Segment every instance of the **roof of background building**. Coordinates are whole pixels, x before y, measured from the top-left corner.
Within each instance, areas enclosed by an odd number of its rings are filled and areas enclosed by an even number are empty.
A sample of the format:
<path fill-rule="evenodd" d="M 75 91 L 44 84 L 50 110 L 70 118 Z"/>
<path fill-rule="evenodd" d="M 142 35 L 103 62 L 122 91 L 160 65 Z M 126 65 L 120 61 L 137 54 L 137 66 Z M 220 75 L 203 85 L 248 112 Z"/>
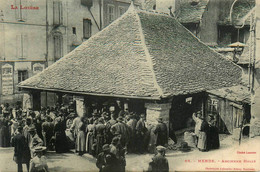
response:
<path fill-rule="evenodd" d="M 144 4 L 143 9 L 148 10 L 153 10 L 153 8 L 156 4 L 156 0 L 146 0 Z"/>
<path fill-rule="evenodd" d="M 242 21 L 244 16 L 245 16 L 254 8 L 255 4 L 255 0 L 238 0 L 234 5 L 232 15 L 232 23 L 230 22 L 230 18 L 229 14 L 222 20 L 218 21 L 218 24 L 223 25 L 241 25 L 241 19 Z M 250 23 L 250 18 L 247 18 L 245 21 L 245 25 L 249 25 Z"/>
<path fill-rule="evenodd" d="M 246 103 L 250 104 L 251 102 L 251 96 L 250 92 L 247 87 L 240 85 L 236 85 L 238 86 L 228 87 L 227 87 L 219 89 L 207 91 L 209 93 L 220 97 L 225 98 L 231 101 L 235 102 Z"/>
<path fill-rule="evenodd" d="M 83 43 L 77 48 L 40 73 L 20 83 L 19 87 L 25 88 L 77 93 L 84 94 L 122 97 L 158 99 L 170 97 L 176 95 L 188 94 L 230 86 L 234 85 L 240 82 L 241 74 L 241 68 L 211 49 L 201 42 L 179 23 L 173 18 L 167 15 L 136 10 L 132 5 L 126 13 L 107 27 Z"/>
<path fill-rule="evenodd" d="M 184 0 L 180 1 L 180 8 L 176 15 L 177 18 L 180 23 L 199 23 L 206 8 L 209 1 L 210 0 L 197 0 L 198 2 L 198 4 L 197 5 L 193 5 L 192 6 L 191 1 Z"/>

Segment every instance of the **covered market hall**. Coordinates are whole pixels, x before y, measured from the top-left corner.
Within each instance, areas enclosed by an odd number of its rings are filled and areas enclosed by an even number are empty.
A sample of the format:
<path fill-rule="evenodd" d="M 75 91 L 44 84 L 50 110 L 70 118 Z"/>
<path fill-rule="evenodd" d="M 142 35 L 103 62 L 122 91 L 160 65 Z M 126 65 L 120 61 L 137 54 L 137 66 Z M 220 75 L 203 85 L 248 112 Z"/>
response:
<path fill-rule="evenodd" d="M 193 112 L 200 110 L 206 115 L 205 107 L 206 91 L 216 89 L 238 85 L 241 81 L 241 68 L 204 44 L 172 17 L 168 15 L 136 9 L 134 6 L 130 6 L 129 10 L 118 19 L 55 63 L 36 75 L 20 83 L 19 87 L 23 89 L 24 93 L 23 108 L 31 108 L 38 111 L 41 107 L 54 106 L 56 102 L 75 106 L 76 112 L 79 116 L 90 116 L 94 110 L 100 111 L 114 107 L 114 111 L 127 110 L 138 114 L 145 113 L 147 122 L 153 125 L 158 117 L 162 117 L 164 122 L 173 130 L 178 130 L 186 127 L 188 118 L 191 118 Z"/>

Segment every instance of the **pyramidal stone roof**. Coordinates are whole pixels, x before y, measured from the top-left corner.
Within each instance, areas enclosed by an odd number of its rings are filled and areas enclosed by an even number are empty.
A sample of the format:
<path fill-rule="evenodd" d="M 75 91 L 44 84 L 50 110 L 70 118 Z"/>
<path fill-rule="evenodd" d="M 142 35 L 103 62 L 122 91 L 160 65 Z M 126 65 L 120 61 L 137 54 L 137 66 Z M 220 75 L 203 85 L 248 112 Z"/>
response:
<path fill-rule="evenodd" d="M 129 10 L 122 16 L 110 25 L 83 43 L 77 48 L 40 73 L 20 83 L 19 87 L 34 89 L 55 91 L 68 92 L 91 95 L 110 96 L 158 100 L 177 95 L 188 94 L 235 85 L 240 82 L 241 74 L 241 68 L 214 51 L 202 43 L 178 22 L 173 18 L 167 15 L 160 14 L 137 10 L 131 5 Z"/>

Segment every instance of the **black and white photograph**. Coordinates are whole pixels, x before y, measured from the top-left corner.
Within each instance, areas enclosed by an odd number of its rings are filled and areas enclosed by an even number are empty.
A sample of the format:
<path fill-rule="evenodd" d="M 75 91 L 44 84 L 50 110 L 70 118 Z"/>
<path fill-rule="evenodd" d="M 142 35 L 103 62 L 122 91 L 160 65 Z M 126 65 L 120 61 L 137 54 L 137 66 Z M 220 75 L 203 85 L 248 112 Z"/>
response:
<path fill-rule="evenodd" d="M 155 172 L 194 171 L 260 171 L 260 0 L 0 0 L 0 172 Z"/>

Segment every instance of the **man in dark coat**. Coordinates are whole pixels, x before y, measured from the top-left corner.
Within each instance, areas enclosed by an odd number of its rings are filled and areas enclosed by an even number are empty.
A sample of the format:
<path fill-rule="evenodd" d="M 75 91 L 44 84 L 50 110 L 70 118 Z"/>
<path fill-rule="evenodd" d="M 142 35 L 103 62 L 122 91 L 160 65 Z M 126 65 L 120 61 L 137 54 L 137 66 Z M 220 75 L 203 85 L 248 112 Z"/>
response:
<path fill-rule="evenodd" d="M 12 138 L 12 145 L 14 148 L 14 161 L 17 163 L 18 167 L 18 172 L 22 172 L 23 171 L 22 166 L 23 163 L 26 163 L 27 169 L 28 172 L 29 170 L 30 156 L 30 152 L 26 151 L 27 150 L 26 147 L 28 147 L 25 136 L 23 136 L 22 132 L 23 128 L 20 126 L 19 126 L 17 131 L 18 131 L 16 135 Z"/>
<path fill-rule="evenodd" d="M 136 127 L 137 121 L 134 116 L 133 113 L 131 113 L 127 116 L 129 116 L 129 119 L 126 124 L 129 126 L 131 133 L 130 139 L 129 142 L 129 146 L 128 151 L 130 152 L 134 152 L 135 150 L 136 133 Z"/>
<path fill-rule="evenodd" d="M 112 126 L 110 131 L 115 135 L 113 136 L 120 135 L 121 137 L 120 141 L 122 146 L 125 147 L 128 143 L 130 134 L 130 130 L 128 126 L 122 121 L 125 120 L 121 117 L 118 117 L 117 119 L 117 123 Z"/>
<path fill-rule="evenodd" d="M 111 114 L 111 118 L 106 124 L 105 137 L 107 145 L 108 144 L 110 144 L 114 136 L 110 130 L 113 125 L 117 123 L 116 119 L 116 115 L 115 114 Z"/>
<path fill-rule="evenodd" d="M 164 122 L 163 124 L 163 120 L 160 116 L 157 120 L 158 122 L 154 131 L 155 134 L 158 134 L 156 144 L 156 146 L 160 146 L 159 145 L 163 146 L 168 143 L 168 131 L 167 126 Z"/>
<path fill-rule="evenodd" d="M 162 146 L 157 146 L 156 149 L 157 150 L 157 154 L 152 158 L 152 162 L 149 163 L 149 165 L 148 172 L 169 172 L 169 166 L 168 161 L 165 157 L 165 152 L 166 148 Z"/>
<path fill-rule="evenodd" d="M 108 144 L 104 144 L 106 145 L 103 145 L 102 150 L 103 150 L 102 152 L 98 154 L 97 159 L 96 165 L 99 169 L 100 172 L 108 171 L 109 168 L 111 172 L 114 171 L 116 171 L 117 164 L 117 160 L 115 155 L 111 153 L 110 152 L 110 148 Z"/>
<path fill-rule="evenodd" d="M 146 115 L 142 114 L 141 113 L 140 118 L 136 125 L 136 138 L 137 142 L 136 147 L 137 145 L 137 151 L 140 153 L 144 153 L 144 145 L 145 143 L 144 144 L 144 140 L 145 142 L 144 137 L 147 131 L 147 129 L 145 125 L 145 116 Z"/>
<path fill-rule="evenodd" d="M 54 136 L 54 125 L 51 121 L 51 118 L 48 116 L 47 115 L 46 120 L 47 121 L 43 122 L 42 127 L 42 133 L 44 141 L 44 144 L 47 148 L 48 149 L 50 148 L 50 144 L 49 146 L 51 138 Z"/>
<path fill-rule="evenodd" d="M 96 145 L 97 143 L 96 151 L 96 155 L 98 155 L 102 150 L 102 146 L 104 145 L 105 139 L 105 133 L 106 125 L 105 127 L 103 118 L 100 117 L 98 120 L 98 124 L 96 126 Z"/>

